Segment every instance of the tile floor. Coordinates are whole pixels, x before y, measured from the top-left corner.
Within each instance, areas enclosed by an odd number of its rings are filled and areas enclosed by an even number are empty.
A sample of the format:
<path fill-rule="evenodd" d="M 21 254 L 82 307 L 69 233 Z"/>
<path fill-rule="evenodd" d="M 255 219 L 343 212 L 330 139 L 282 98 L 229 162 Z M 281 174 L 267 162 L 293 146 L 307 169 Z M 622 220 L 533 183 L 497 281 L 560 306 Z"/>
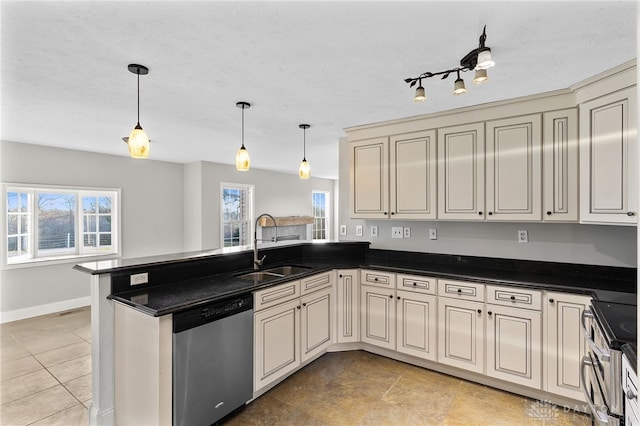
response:
<path fill-rule="evenodd" d="M 553 425 L 591 425 L 590 417 L 580 413 L 566 411 L 562 408 L 483 386 L 362 351 L 327 353 L 289 378 L 223 422 L 224 426 L 247 425 L 303 425 L 307 426 L 330 425 Z"/>
<path fill-rule="evenodd" d="M 224 425 L 433 425 L 590 425 L 590 418 L 585 415 L 472 383 L 361 351 L 327 353 L 224 421 Z M 91 366 L 90 311 L 89 307 L 0 325 L 0 426 L 39 425 L 88 425 L 88 407 L 91 401 Z"/>
<path fill-rule="evenodd" d="M 92 398 L 91 381 L 91 348 L 90 307 L 84 308 L 17 321 L 0 325 L 0 425 L 5 426 L 39 425 L 61 425 L 68 426 L 88 424 L 88 407 Z"/>

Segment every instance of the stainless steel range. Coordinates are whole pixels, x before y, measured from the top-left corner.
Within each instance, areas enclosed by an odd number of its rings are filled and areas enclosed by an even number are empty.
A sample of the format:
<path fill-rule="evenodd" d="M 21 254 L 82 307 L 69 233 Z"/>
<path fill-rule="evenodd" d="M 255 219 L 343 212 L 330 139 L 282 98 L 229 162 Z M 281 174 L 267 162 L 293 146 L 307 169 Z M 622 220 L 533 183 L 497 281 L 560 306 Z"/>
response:
<path fill-rule="evenodd" d="M 628 342 L 636 342 L 636 306 L 624 304 L 593 301 L 590 307 L 583 312 L 582 325 L 588 345 L 587 353 L 582 360 L 582 385 L 593 416 L 594 424 L 616 426 L 624 424 L 624 396 L 622 390 L 622 357 L 621 346 Z"/>

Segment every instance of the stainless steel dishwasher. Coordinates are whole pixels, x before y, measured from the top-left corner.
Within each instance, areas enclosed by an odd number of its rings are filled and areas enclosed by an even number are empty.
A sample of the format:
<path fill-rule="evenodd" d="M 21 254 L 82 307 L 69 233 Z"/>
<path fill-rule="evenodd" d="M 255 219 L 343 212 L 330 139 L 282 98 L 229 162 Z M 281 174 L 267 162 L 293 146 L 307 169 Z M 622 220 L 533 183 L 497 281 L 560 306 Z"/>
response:
<path fill-rule="evenodd" d="M 253 297 L 249 294 L 204 305 L 197 308 L 174 314 L 173 325 L 173 426 L 187 426 L 211 425 L 252 399 L 253 393 Z"/>

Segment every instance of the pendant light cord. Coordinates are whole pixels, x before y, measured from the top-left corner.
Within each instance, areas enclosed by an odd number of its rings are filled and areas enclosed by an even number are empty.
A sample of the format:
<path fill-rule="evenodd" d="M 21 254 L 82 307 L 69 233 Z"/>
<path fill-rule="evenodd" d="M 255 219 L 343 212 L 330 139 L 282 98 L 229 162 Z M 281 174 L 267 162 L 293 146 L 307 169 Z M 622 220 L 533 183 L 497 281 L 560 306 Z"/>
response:
<path fill-rule="evenodd" d="M 306 161 L 306 128 L 304 128 L 303 131 L 303 161 Z"/>
<path fill-rule="evenodd" d="M 245 149 L 244 142 L 244 111 L 245 107 L 246 106 L 242 105 L 242 120 L 241 118 L 242 126 L 242 144 L 241 149 Z"/>
<path fill-rule="evenodd" d="M 139 126 L 139 121 L 140 105 L 139 86 L 139 82 L 140 70 L 138 67 L 137 74 L 137 103 L 138 107 L 137 110 L 137 114 L 138 120 L 137 118 L 137 123 Z"/>

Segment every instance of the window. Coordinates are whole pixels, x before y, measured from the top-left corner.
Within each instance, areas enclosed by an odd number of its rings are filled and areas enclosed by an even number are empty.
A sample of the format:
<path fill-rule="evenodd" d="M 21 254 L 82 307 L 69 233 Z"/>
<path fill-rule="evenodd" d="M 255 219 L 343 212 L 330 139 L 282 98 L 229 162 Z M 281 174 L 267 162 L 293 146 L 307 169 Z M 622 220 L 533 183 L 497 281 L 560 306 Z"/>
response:
<path fill-rule="evenodd" d="M 221 187 L 222 247 L 228 247 L 250 245 L 250 239 L 253 216 L 253 186 L 249 185 L 233 184 L 228 184 L 222 183 Z"/>
<path fill-rule="evenodd" d="M 119 252 L 118 245 L 118 208 L 119 190 L 102 190 L 71 188 L 39 187 L 16 185 L 4 185 L 6 207 L 6 264 L 13 264 L 96 255 L 114 254 Z"/>
<path fill-rule="evenodd" d="M 329 202 L 329 192 L 319 191 L 312 191 L 312 213 L 314 218 L 312 236 L 313 234 L 313 240 L 324 240 L 328 239 L 328 234 L 329 224 L 328 220 Z"/>

